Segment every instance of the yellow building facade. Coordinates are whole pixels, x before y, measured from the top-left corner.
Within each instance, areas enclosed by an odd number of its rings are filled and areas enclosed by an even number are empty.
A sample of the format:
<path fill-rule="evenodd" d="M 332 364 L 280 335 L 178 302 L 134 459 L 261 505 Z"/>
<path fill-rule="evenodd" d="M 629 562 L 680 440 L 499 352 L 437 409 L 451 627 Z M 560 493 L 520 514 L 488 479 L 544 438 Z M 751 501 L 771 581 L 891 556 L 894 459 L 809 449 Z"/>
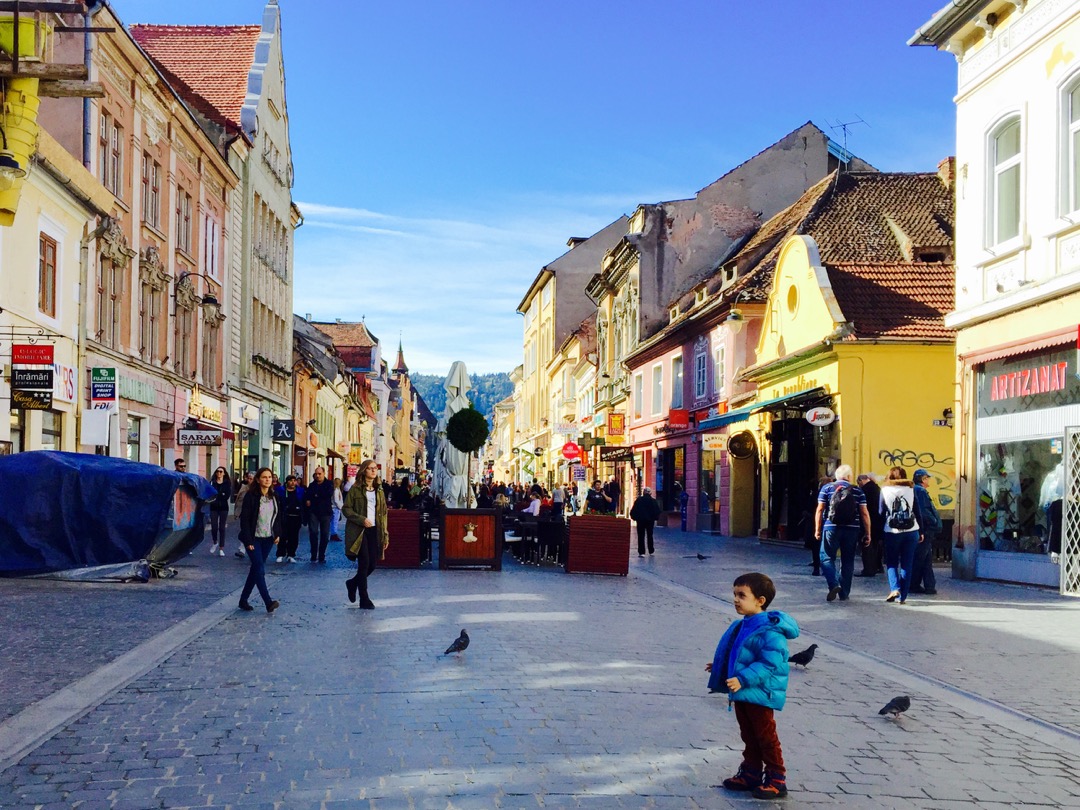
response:
<path fill-rule="evenodd" d="M 940 511 L 950 513 L 955 496 L 953 434 L 942 414 L 952 406 L 953 341 L 932 327 L 922 335 L 894 335 L 880 323 L 859 323 L 850 308 L 865 291 L 857 280 L 871 274 L 865 266 L 856 278 L 852 267 L 825 268 L 812 236 L 790 237 L 781 250 L 763 320 L 755 364 L 738 377 L 757 385 L 756 401 L 720 418 L 736 435 L 740 419 L 759 451 L 757 467 L 733 459 L 732 498 L 751 490 L 747 475 L 759 475 L 759 535 L 784 540 L 803 540 L 805 514 L 816 495 L 820 477 L 832 474 L 840 463 L 882 479 L 892 466 L 904 466 L 909 476 L 919 467 L 931 472 L 931 492 Z M 913 269 L 909 267 L 877 268 L 873 287 L 880 292 L 902 287 Z M 948 273 L 937 272 L 924 288 L 951 283 L 951 266 Z"/>

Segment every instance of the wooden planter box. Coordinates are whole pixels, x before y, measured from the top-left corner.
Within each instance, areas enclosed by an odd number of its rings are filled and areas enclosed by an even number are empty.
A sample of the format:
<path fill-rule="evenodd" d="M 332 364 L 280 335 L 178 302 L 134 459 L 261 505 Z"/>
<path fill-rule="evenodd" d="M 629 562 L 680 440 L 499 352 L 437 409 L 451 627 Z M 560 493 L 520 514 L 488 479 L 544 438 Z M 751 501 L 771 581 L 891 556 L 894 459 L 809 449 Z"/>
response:
<path fill-rule="evenodd" d="M 594 573 L 626 576 L 628 572 L 631 541 L 631 520 L 623 518 L 589 515 L 582 515 L 569 518 L 569 541 L 565 570 L 569 573 Z"/>
<path fill-rule="evenodd" d="M 421 561 L 421 532 L 419 511 L 392 509 L 387 512 L 388 522 L 389 542 L 384 559 L 378 563 L 379 567 L 390 568 L 419 568 Z"/>
<path fill-rule="evenodd" d="M 454 568 L 485 568 L 501 572 L 503 549 L 503 540 L 501 524 L 501 511 L 494 509 L 443 509 L 441 515 L 439 538 L 439 570 Z M 469 534 L 465 524 L 475 524 L 471 535 L 476 538 L 475 542 L 466 542 L 464 538 Z"/>

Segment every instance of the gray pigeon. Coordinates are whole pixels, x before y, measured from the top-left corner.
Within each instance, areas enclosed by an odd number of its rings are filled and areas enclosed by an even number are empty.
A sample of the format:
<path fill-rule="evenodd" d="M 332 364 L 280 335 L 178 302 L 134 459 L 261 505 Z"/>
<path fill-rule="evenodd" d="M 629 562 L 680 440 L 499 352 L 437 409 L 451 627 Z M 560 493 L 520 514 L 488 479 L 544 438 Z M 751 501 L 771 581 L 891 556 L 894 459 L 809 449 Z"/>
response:
<path fill-rule="evenodd" d="M 454 640 L 452 644 L 445 650 L 444 655 L 460 653 L 467 649 L 471 639 L 463 628 L 458 638 Z"/>
<path fill-rule="evenodd" d="M 789 662 L 805 667 L 813 660 L 818 644 L 813 644 L 808 648 L 800 652 L 794 654 L 789 657 Z"/>
<path fill-rule="evenodd" d="M 911 699 L 907 696 L 896 696 L 879 711 L 879 715 L 883 715 L 890 714 L 895 719 L 901 714 L 909 709 L 911 704 Z"/>
<path fill-rule="evenodd" d="M 708 555 L 703 555 L 700 553 L 698 553 L 694 555 L 684 555 L 683 559 L 684 558 L 689 559 L 693 559 L 695 558 L 700 561 L 703 561 L 710 558 Z"/>

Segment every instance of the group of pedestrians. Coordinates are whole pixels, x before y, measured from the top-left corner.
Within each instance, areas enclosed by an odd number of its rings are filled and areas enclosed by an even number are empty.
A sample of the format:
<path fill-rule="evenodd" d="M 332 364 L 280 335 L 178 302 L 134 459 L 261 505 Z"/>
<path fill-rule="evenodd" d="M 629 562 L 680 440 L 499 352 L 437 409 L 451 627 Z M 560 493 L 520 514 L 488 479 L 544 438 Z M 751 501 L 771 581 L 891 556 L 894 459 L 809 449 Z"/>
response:
<path fill-rule="evenodd" d="M 909 481 L 905 468 L 892 466 L 880 486 L 869 474 L 860 475 L 856 483 L 852 483 L 853 471 L 848 464 L 835 469 L 834 480 L 824 480 L 818 492 L 813 522 L 817 553 L 815 574 L 819 565 L 828 587 L 827 601 L 849 599 L 857 550 L 862 550 L 863 570 L 860 576 L 871 577 L 884 570 L 890 587 L 885 601 L 905 604 L 910 593 L 936 594 L 936 581 L 933 570 L 933 541 L 942 528 L 941 518 L 925 485 L 930 475 L 920 468 Z M 837 555 L 841 558 L 839 575 L 836 569 Z"/>

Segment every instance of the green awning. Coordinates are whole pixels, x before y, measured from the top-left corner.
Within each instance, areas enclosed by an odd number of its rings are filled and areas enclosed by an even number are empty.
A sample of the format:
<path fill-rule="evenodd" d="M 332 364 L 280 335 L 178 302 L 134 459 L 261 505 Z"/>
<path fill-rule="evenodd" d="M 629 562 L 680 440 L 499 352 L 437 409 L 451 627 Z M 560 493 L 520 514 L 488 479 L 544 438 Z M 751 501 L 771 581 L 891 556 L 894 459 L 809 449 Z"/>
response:
<path fill-rule="evenodd" d="M 824 388 L 818 388 L 802 391 L 771 399 L 762 401 L 701 421 L 699 425 L 699 429 L 710 429 L 720 427 L 739 422 L 746 421 L 751 414 L 770 409 L 778 405 L 799 401 L 808 401 L 821 398 L 824 394 Z"/>

